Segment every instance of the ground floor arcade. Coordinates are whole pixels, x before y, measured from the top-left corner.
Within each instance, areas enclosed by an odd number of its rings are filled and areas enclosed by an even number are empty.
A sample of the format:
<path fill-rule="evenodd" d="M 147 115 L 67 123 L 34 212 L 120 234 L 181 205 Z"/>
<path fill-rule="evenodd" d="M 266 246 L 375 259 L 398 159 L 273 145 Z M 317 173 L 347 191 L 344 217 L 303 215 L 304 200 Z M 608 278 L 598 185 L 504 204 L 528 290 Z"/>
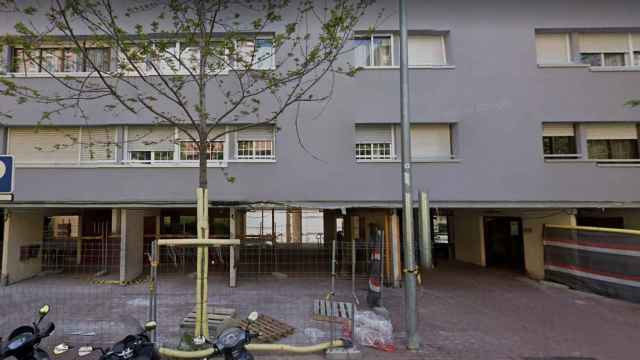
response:
<path fill-rule="evenodd" d="M 227 247 L 213 248 L 210 268 L 211 272 L 228 273 L 235 270 L 239 277 L 274 273 L 295 276 L 327 274 L 331 272 L 331 259 L 335 257 L 338 274 L 366 277 L 370 270 L 368 260 L 377 239 L 383 250 L 384 279 L 388 286 L 400 286 L 402 267 L 401 209 L 356 207 L 335 209 L 288 208 L 271 206 L 253 207 L 216 206 L 210 208 L 209 238 L 239 239 L 241 244 L 230 259 L 231 250 Z M 151 243 L 156 239 L 183 239 L 196 237 L 196 209 L 180 208 L 47 208 L 5 208 L 2 243 L 2 284 L 11 284 L 43 274 L 81 273 L 96 279 L 126 283 L 141 277 L 148 271 Z M 534 279 L 544 279 L 543 228 L 545 224 L 640 228 L 640 209 L 586 209 L 442 208 L 431 210 L 431 249 L 436 262 L 446 259 L 521 272 Z M 160 271 L 191 274 L 195 267 L 195 249 L 177 247 L 160 249 Z M 422 250 L 416 211 L 416 246 L 418 253 Z M 335 240 L 335 253 L 332 247 Z"/>

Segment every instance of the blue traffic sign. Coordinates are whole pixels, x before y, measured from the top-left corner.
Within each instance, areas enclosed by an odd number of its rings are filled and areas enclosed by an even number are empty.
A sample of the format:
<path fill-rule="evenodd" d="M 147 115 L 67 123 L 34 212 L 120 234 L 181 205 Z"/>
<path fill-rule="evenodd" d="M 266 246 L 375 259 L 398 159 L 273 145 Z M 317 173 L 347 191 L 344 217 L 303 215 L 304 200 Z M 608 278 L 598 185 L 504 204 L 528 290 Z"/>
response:
<path fill-rule="evenodd" d="M 0 194 L 12 194 L 14 191 L 14 157 L 11 155 L 0 155 Z"/>

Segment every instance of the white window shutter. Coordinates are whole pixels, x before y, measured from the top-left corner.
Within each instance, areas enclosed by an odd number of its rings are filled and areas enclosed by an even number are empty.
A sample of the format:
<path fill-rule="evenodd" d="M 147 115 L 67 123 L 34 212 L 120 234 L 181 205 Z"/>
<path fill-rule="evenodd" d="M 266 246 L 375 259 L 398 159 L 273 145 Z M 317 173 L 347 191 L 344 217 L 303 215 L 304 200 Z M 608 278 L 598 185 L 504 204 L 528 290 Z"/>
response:
<path fill-rule="evenodd" d="M 67 127 L 52 128 L 50 127 L 27 127 L 25 128 L 13 128 L 9 129 L 8 138 L 8 153 L 14 155 L 17 163 L 76 163 L 79 159 L 79 140 L 80 133 L 79 128 Z"/>
<path fill-rule="evenodd" d="M 570 54 L 568 38 L 568 34 L 564 33 L 559 34 L 553 33 L 536 34 L 535 38 L 536 42 L 537 60 L 538 64 L 564 64 L 570 62 Z"/>
<path fill-rule="evenodd" d="M 629 50 L 628 33 L 581 33 L 579 36 L 579 51 L 588 53 L 592 52 L 596 53 L 601 52 L 628 52 Z"/>
<path fill-rule="evenodd" d="M 242 130 L 238 132 L 238 141 L 259 140 L 273 140 L 274 130 L 273 126 L 269 125 L 261 125 Z"/>
<path fill-rule="evenodd" d="M 449 158 L 451 157 L 451 145 L 450 124 L 413 124 L 411 128 L 411 147 L 412 157 L 415 159 L 426 159 Z"/>
<path fill-rule="evenodd" d="M 392 143 L 392 132 L 393 126 L 388 124 L 384 124 L 380 125 L 375 124 L 363 124 L 361 125 L 356 125 L 355 131 L 356 133 L 356 143 Z"/>
<path fill-rule="evenodd" d="M 637 125 L 632 123 L 598 123 L 596 124 L 586 124 L 586 135 L 588 140 L 609 140 L 632 139 L 638 139 Z"/>
<path fill-rule="evenodd" d="M 208 139 L 211 140 L 215 138 L 218 135 L 222 134 L 226 130 L 225 126 L 215 126 L 209 133 Z M 184 130 L 178 129 L 177 133 L 178 133 L 176 141 L 184 141 L 189 142 L 194 140 L 186 134 L 185 135 Z M 194 139 L 198 140 L 198 134 L 195 128 L 191 128 L 187 131 L 192 135 Z M 215 139 L 215 141 L 224 141 L 224 135 L 223 137 Z"/>
<path fill-rule="evenodd" d="M 446 65 L 446 57 L 444 53 L 443 41 L 443 37 L 439 35 L 411 35 L 408 40 L 408 49 L 409 57 L 408 55 L 409 66 Z"/>
<path fill-rule="evenodd" d="M 80 161 L 116 161 L 117 143 L 117 128 L 113 127 L 85 127 L 81 129 L 81 144 Z"/>
<path fill-rule="evenodd" d="M 543 136 L 548 137 L 560 137 L 571 136 L 571 137 L 575 136 L 575 131 L 573 123 L 543 123 Z"/>
<path fill-rule="evenodd" d="M 127 141 L 127 147 L 129 151 L 173 151 L 175 143 L 175 132 L 173 127 L 163 126 L 128 126 Z"/>

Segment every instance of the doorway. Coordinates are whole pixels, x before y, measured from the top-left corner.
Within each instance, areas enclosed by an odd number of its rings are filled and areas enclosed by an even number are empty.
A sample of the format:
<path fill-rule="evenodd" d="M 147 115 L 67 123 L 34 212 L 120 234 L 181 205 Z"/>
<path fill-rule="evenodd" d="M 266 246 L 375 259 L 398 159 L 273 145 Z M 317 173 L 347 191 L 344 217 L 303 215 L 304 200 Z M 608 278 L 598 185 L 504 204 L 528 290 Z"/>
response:
<path fill-rule="evenodd" d="M 514 217 L 484 217 L 485 241 L 485 258 L 487 267 L 496 267 L 505 268 L 523 271 L 525 267 L 524 260 L 524 245 L 522 231 L 522 219 Z"/>

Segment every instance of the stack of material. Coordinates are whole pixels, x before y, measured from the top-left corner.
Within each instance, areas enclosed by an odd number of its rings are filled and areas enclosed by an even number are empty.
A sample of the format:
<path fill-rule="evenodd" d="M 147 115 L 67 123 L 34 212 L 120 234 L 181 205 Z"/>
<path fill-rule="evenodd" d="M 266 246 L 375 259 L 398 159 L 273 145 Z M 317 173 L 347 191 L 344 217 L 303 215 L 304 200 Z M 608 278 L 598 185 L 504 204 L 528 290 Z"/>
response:
<path fill-rule="evenodd" d="M 232 308 L 228 308 L 217 305 L 210 305 L 208 308 L 208 322 L 210 334 L 214 334 L 218 326 L 224 321 L 228 319 L 236 317 L 236 310 Z M 184 317 L 180 325 L 180 329 L 191 330 L 195 330 L 195 321 L 196 313 L 195 309 Z"/>

